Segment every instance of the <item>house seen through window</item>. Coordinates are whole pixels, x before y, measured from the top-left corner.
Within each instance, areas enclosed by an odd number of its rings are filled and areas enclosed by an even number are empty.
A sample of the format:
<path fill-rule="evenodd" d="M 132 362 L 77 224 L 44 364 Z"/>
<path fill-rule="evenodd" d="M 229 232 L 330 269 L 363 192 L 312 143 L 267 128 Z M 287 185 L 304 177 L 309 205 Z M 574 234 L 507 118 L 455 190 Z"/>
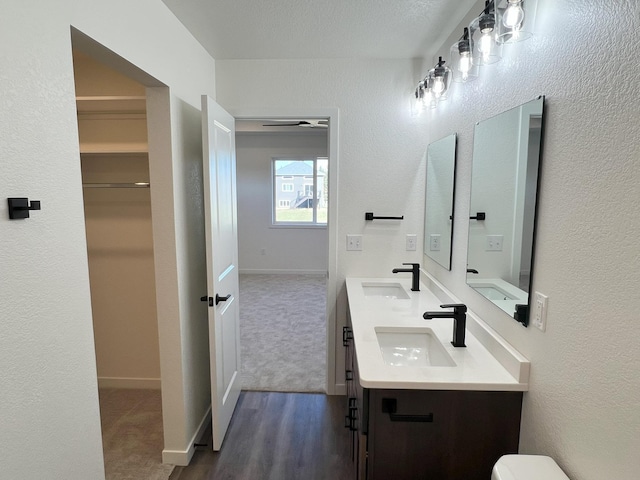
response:
<path fill-rule="evenodd" d="M 323 157 L 308 159 L 273 159 L 273 221 L 274 225 L 326 225 L 327 221 L 328 195 L 328 159 Z"/>

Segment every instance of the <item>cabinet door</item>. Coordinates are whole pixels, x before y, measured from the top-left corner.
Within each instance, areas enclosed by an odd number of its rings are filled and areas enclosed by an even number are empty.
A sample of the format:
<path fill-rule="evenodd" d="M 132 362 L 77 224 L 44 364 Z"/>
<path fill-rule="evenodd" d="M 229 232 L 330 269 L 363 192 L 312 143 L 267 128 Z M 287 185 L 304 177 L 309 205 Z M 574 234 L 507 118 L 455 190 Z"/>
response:
<path fill-rule="evenodd" d="M 489 479 L 494 464 L 503 454 L 514 454 L 518 452 L 522 397 L 522 392 L 442 392 L 449 394 L 449 405 L 453 413 L 450 425 L 450 444 L 455 447 L 455 455 L 451 456 L 447 469 L 448 476 L 442 478 L 473 480 Z"/>
<path fill-rule="evenodd" d="M 395 390 L 372 390 L 370 395 L 369 466 L 369 479 L 382 480 L 392 478 L 396 480 L 485 480 L 490 478 L 493 464 L 504 454 L 517 453 L 522 394 L 518 392 L 486 392 Z"/>
<path fill-rule="evenodd" d="M 379 480 L 392 479 L 396 480 L 423 479 L 443 480 L 447 479 L 446 472 L 447 457 L 451 451 L 447 436 L 450 420 L 450 411 L 444 399 L 437 395 L 425 395 L 426 392 L 401 390 L 372 390 L 370 394 L 370 419 L 368 467 L 370 480 Z"/>

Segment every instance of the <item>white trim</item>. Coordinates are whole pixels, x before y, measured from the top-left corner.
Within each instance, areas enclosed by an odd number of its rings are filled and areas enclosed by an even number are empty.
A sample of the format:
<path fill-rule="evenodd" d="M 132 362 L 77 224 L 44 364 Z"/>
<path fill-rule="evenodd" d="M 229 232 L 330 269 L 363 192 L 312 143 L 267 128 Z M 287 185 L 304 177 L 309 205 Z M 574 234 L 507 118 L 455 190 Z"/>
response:
<path fill-rule="evenodd" d="M 154 389 L 161 390 L 161 378 L 137 378 L 115 377 L 98 377 L 98 388 L 110 388 L 133 389 Z"/>
<path fill-rule="evenodd" d="M 327 313 L 327 382 L 326 391 L 329 396 L 339 394 L 340 386 L 336 384 L 336 329 L 337 285 L 338 203 L 339 137 L 339 109 L 334 107 L 299 108 L 278 107 L 245 107 L 241 108 L 226 108 L 236 119 L 254 119 L 267 118 L 272 120 L 296 118 L 317 119 L 329 119 L 328 133 L 329 185 L 328 238 L 328 246 Z"/>
<path fill-rule="evenodd" d="M 298 274 L 326 276 L 327 272 L 324 270 L 316 270 L 294 269 L 239 269 L 239 274 Z"/>
<path fill-rule="evenodd" d="M 195 448 L 194 444 L 198 442 L 211 422 L 211 406 L 209 406 L 196 431 L 196 432 L 188 444 L 188 450 L 171 450 L 163 449 L 162 454 L 162 463 L 167 464 L 171 464 L 181 466 L 188 466 L 195 452 Z"/>

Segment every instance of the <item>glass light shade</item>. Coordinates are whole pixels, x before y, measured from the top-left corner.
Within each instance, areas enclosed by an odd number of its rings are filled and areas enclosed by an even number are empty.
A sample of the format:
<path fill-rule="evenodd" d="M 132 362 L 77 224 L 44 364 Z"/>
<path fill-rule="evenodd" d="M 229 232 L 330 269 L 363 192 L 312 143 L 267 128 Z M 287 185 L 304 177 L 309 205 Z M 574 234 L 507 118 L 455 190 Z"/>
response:
<path fill-rule="evenodd" d="M 496 0 L 497 43 L 513 43 L 525 40 L 531 37 L 532 33 L 529 27 L 532 23 L 532 9 L 525 0 Z"/>
<path fill-rule="evenodd" d="M 497 27 L 496 16 L 493 10 L 488 13 L 483 13 L 472 21 L 469 27 L 472 56 L 472 62 L 476 65 L 486 65 L 498 62 L 502 57 L 502 46 L 496 42 L 497 34 Z"/>
<path fill-rule="evenodd" d="M 423 102 L 424 108 L 435 108 L 437 105 L 438 99 L 435 94 L 433 89 L 434 85 L 434 81 L 433 76 L 434 69 L 431 69 L 423 81 L 424 89 L 423 98 Z"/>
<path fill-rule="evenodd" d="M 424 92 L 422 83 L 421 81 L 415 89 L 414 100 L 412 106 L 412 114 L 415 115 L 419 114 L 424 108 L 423 97 Z"/>
<path fill-rule="evenodd" d="M 472 58 L 471 44 L 469 39 L 462 39 L 451 46 L 449 58 L 452 72 L 452 81 L 462 83 L 472 81 L 478 77 L 478 66 L 473 63 Z"/>
<path fill-rule="evenodd" d="M 452 79 L 452 73 L 450 68 L 443 65 L 445 63 L 441 61 L 433 70 L 433 76 L 432 91 L 437 101 L 440 101 L 446 99 Z"/>

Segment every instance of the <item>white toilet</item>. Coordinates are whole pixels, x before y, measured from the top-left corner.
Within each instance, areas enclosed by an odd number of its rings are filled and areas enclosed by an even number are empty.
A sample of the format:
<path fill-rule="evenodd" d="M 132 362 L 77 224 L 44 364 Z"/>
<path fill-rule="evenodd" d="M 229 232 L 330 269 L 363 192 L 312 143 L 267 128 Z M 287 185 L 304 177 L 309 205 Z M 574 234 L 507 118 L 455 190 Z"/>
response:
<path fill-rule="evenodd" d="M 500 458 L 494 466 L 492 473 L 491 480 L 569 480 L 553 459 L 547 456 L 535 455 L 505 455 Z"/>

